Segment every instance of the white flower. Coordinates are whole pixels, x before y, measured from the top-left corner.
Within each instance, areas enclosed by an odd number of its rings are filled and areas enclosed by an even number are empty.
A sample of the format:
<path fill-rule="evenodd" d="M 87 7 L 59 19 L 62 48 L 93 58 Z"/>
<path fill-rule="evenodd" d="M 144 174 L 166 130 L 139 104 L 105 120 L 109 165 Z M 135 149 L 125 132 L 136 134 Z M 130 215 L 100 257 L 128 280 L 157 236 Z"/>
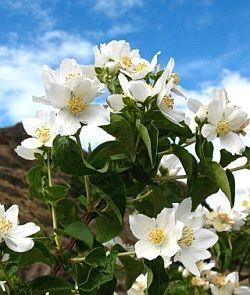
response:
<path fill-rule="evenodd" d="M 34 241 L 29 236 L 34 234 L 40 231 L 40 227 L 36 225 L 32 222 L 29 222 L 23 225 L 19 225 L 18 218 L 19 210 L 17 205 L 12 205 L 6 212 L 4 206 L 0 204 L 0 243 L 4 240 L 8 248 L 16 252 L 24 252 L 30 250 L 34 245 Z"/>
<path fill-rule="evenodd" d="M 232 272 L 225 276 L 219 273 L 216 273 L 211 279 L 212 283 L 210 285 L 211 293 L 214 295 L 222 295 L 220 294 L 227 295 L 237 294 L 240 295 L 249 295 L 250 293 L 250 288 L 246 286 L 239 286 L 239 277 L 238 272 Z"/>
<path fill-rule="evenodd" d="M 229 103 L 225 89 L 223 89 L 213 91 L 213 98 L 212 102 L 208 106 L 208 124 L 205 124 L 202 128 L 202 134 L 208 141 L 212 141 L 219 137 L 221 144 L 225 149 L 234 154 L 241 154 L 245 150 L 245 146 L 240 134 L 247 123 L 247 113 L 243 112 L 241 108 L 234 106 L 230 106 Z"/>
<path fill-rule="evenodd" d="M 180 161 L 177 156 L 173 155 L 164 155 L 161 160 L 159 166 L 158 170 L 157 175 L 161 177 L 161 176 L 165 175 L 174 176 L 178 174 L 178 173 L 181 169 L 182 168 L 177 166 L 180 165 Z"/>
<path fill-rule="evenodd" d="M 21 145 L 18 145 L 15 150 L 15 151 L 18 155 L 19 156 L 27 160 L 34 160 L 36 159 L 35 156 L 36 153 L 41 155 L 42 151 L 38 149 L 33 149 L 27 148 Z"/>
<path fill-rule="evenodd" d="M 138 103 L 144 103 L 147 98 L 151 96 L 152 97 L 159 94 L 164 86 L 166 81 L 166 75 L 164 72 L 161 76 L 157 81 L 153 87 L 145 82 L 143 81 L 128 81 L 128 80 L 125 75 L 124 76 L 121 72 L 118 77 L 121 86 L 124 93 L 123 95 L 119 94 L 115 94 L 111 95 L 107 98 L 107 101 L 109 105 L 112 109 L 116 111 L 120 111 L 124 106 L 123 97 L 129 97 L 134 100 Z"/>
<path fill-rule="evenodd" d="M 222 193 L 218 193 L 210 196 L 206 199 L 206 201 L 212 210 L 211 212 L 207 210 L 206 217 L 206 224 L 212 226 L 216 231 L 220 232 L 234 230 L 239 230 L 242 225 L 244 225 L 246 215 L 241 213 L 241 212 L 236 210 L 236 208 L 231 208 L 230 202 L 227 197 L 223 194 Z"/>
<path fill-rule="evenodd" d="M 189 98 L 187 100 L 187 106 L 190 111 L 194 113 L 196 117 L 198 117 L 200 121 L 204 121 L 207 117 L 208 109 L 208 105 L 204 104 L 203 104 L 199 101 L 195 99 Z"/>
<path fill-rule="evenodd" d="M 1 290 L 5 292 L 6 290 L 5 289 L 5 285 L 6 281 L 0 281 L 0 288 L 3 289 Z"/>
<path fill-rule="evenodd" d="M 245 193 L 237 197 L 235 201 L 235 206 L 239 212 L 240 212 L 246 216 L 250 214 L 250 189 L 249 189 L 245 191 Z"/>
<path fill-rule="evenodd" d="M 185 119 L 185 114 L 175 108 L 175 100 L 171 92 L 174 88 L 174 80 L 170 79 L 167 84 L 164 85 L 161 91 L 158 96 L 157 101 L 158 106 L 163 115 L 169 120 L 174 123 L 177 124 Z"/>
<path fill-rule="evenodd" d="M 51 105 L 59 110 L 57 117 L 59 122 L 61 126 L 60 135 L 71 135 L 75 134 L 77 130 L 81 127 L 81 122 L 88 125 L 93 125 L 98 126 L 109 123 L 109 113 L 102 105 L 96 104 L 91 104 L 95 97 L 101 93 L 103 86 L 97 78 L 92 79 L 82 77 L 84 78 L 77 79 L 77 81 L 71 89 L 64 85 L 61 85 L 57 83 L 49 83 L 47 88 L 45 88 L 46 94 L 46 100 L 47 104 Z M 44 103 L 44 100 L 36 98 L 35 101 Z"/>
<path fill-rule="evenodd" d="M 134 282 L 132 286 L 127 292 L 128 295 L 144 295 L 146 290 L 147 290 L 147 274 L 141 274 L 141 275 L 137 277 L 135 282 Z"/>
<path fill-rule="evenodd" d="M 211 231 L 203 228 L 205 222 L 203 211 L 191 212 L 192 205 L 191 198 L 186 198 L 179 204 L 173 204 L 175 208 L 176 212 L 176 220 L 181 222 L 185 225 L 183 229 L 181 238 L 179 239 L 178 243 L 181 248 L 174 257 L 174 261 L 180 261 L 184 265 L 187 270 L 196 276 L 200 277 L 200 272 L 196 264 L 200 260 L 209 259 L 211 256 L 210 252 L 206 250 L 212 246 L 218 241 L 218 236 Z"/>
<path fill-rule="evenodd" d="M 113 40 L 111 41 L 106 44 L 107 43 L 100 44 L 100 48 L 99 49 L 96 45 L 93 49 L 95 57 L 95 66 L 98 67 L 107 67 L 112 69 L 112 68 L 116 67 L 120 68 L 120 67 L 125 69 L 131 67 L 132 63 L 131 59 L 134 57 L 139 57 L 139 50 L 131 50 L 129 43 L 124 40 Z"/>
<path fill-rule="evenodd" d="M 158 53 L 156 53 L 150 62 L 138 56 L 133 57 L 131 60 L 131 66 L 129 67 L 125 70 L 121 69 L 121 73 L 122 72 L 128 76 L 133 80 L 139 80 L 145 78 L 148 73 L 152 72 L 155 68 L 157 64 L 157 58 L 160 53 L 159 51 Z"/>
<path fill-rule="evenodd" d="M 22 121 L 23 126 L 28 135 L 32 136 L 31 137 L 22 141 L 21 146 L 17 150 L 22 156 L 26 156 L 26 158 L 33 159 L 35 153 L 37 149 L 43 146 L 52 147 L 53 140 L 59 133 L 59 126 L 56 121 L 56 116 L 55 112 L 48 113 L 44 111 L 38 111 L 36 118 L 27 118 Z"/>
<path fill-rule="evenodd" d="M 152 260 L 159 256 L 166 257 L 171 257 L 176 254 L 180 247 L 177 242 L 182 235 L 183 223 L 175 221 L 175 213 L 174 209 L 170 209 L 164 208 L 161 212 L 156 218 L 151 218 L 142 214 L 136 215 L 131 215 L 129 218 L 130 226 L 131 230 L 134 235 L 139 241 L 136 242 L 135 247 L 135 251 L 138 258 L 144 258 Z"/>
<path fill-rule="evenodd" d="M 215 262 L 213 261 L 209 262 L 209 263 L 202 261 L 204 260 L 199 260 L 201 261 L 196 262 L 196 265 L 200 273 L 200 276 L 203 277 L 209 277 L 211 272 L 210 270 L 214 267 L 215 267 Z M 185 279 L 186 278 L 192 274 L 188 271 L 188 270 L 184 268 L 185 269 L 181 269 L 182 275 Z"/>

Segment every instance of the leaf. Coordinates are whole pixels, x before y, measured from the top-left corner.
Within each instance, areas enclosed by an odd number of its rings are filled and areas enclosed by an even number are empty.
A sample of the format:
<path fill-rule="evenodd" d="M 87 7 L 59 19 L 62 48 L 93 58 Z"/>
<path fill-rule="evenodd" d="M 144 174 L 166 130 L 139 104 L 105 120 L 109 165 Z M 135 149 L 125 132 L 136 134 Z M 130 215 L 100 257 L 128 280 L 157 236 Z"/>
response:
<path fill-rule="evenodd" d="M 173 153 L 178 157 L 181 162 L 184 169 L 188 177 L 188 184 L 192 183 L 195 179 L 197 174 L 197 162 L 194 156 L 190 153 L 184 148 L 180 146 L 176 145 L 173 145 Z"/>
<path fill-rule="evenodd" d="M 68 295 L 73 287 L 71 284 L 64 279 L 60 277 L 51 276 L 47 275 L 49 276 L 41 276 L 37 278 L 31 282 L 32 294 L 37 295 L 44 295 L 46 291 L 47 292 L 50 292 L 50 295 Z"/>
<path fill-rule="evenodd" d="M 121 262 L 122 263 L 125 270 L 126 275 L 126 279 L 125 284 L 126 290 L 130 289 L 132 285 L 138 276 L 142 273 L 143 273 L 144 267 L 144 265 L 142 261 L 140 260 L 136 260 L 133 258 L 129 256 L 120 256 L 118 257 Z M 114 246 L 114 250 L 115 249 L 121 253 L 126 252 L 126 251 L 123 247 L 118 244 Z"/>
<path fill-rule="evenodd" d="M 68 194 L 69 188 L 68 186 L 60 185 L 53 185 L 55 186 L 47 187 L 46 186 L 46 191 L 48 195 L 47 198 L 49 200 L 56 203 L 57 202 L 60 200 L 65 198 Z"/>
<path fill-rule="evenodd" d="M 231 153 L 224 149 L 223 149 L 221 150 L 220 151 L 220 164 L 222 167 L 226 167 L 227 166 L 232 162 L 241 157 L 242 156 L 236 155 L 232 155 Z"/>
<path fill-rule="evenodd" d="M 204 173 L 205 172 L 207 176 L 213 180 L 222 191 L 229 199 L 231 202 L 231 191 L 230 186 L 226 172 L 224 170 L 221 165 L 215 162 L 212 162 L 208 163 L 203 172 Z"/>
<path fill-rule="evenodd" d="M 26 177 L 29 187 L 29 192 L 32 197 L 35 197 L 41 199 L 43 198 L 44 191 L 44 187 L 46 184 L 46 182 L 47 174 L 42 165 L 32 167 L 28 172 Z"/>
<path fill-rule="evenodd" d="M 235 179 L 233 173 L 228 169 L 227 168 L 226 173 L 229 183 L 231 195 L 231 205 L 232 209 L 234 207 L 235 197 Z"/>
<path fill-rule="evenodd" d="M 67 226 L 64 230 L 65 233 L 71 237 L 72 237 L 75 239 L 82 241 L 87 247 L 92 248 L 94 240 L 92 232 L 89 229 L 86 225 L 80 222 L 74 222 Z"/>
<path fill-rule="evenodd" d="M 79 176 L 90 174 L 103 173 L 107 171 L 108 167 L 108 162 L 101 168 L 97 169 L 90 164 L 83 158 L 81 149 L 76 142 L 72 139 L 68 137 L 64 136 L 58 136 L 54 139 L 53 146 L 52 155 L 55 162 L 58 167 L 64 172 L 68 174 Z"/>
<path fill-rule="evenodd" d="M 111 113 L 110 118 L 110 124 L 108 125 L 100 126 L 102 129 L 111 135 L 115 137 L 117 141 L 121 143 L 129 155 L 130 155 L 131 159 L 134 159 L 134 154 L 133 154 L 135 143 L 135 135 L 133 131 L 133 129 L 129 121 L 119 114 Z"/>
<path fill-rule="evenodd" d="M 201 136 L 196 136 L 195 150 L 197 155 L 201 161 L 206 162 L 207 159 L 212 160 L 213 154 L 213 149 L 214 151 L 213 145 L 212 143 L 207 141 L 208 140 Z"/>

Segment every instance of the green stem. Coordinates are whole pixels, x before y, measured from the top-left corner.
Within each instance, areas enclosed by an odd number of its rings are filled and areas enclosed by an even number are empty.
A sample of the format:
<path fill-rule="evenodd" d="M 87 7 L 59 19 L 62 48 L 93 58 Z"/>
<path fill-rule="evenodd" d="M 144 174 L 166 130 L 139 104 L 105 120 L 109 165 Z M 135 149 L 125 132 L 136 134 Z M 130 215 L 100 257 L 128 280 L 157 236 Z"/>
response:
<path fill-rule="evenodd" d="M 151 188 L 148 192 L 135 199 L 129 200 L 128 199 L 127 204 L 132 204 L 136 202 L 140 201 L 146 198 L 150 195 L 151 192 L 152 194 L 152 190 Z"/>
<path fill-rule="evenodd" d="M 124 252 L 120 253 L 117 255 L 118 257 L 129 256 L 134 256 L 135 254 L 135 252 L 133 251 L 129 252 Z"/>
<path fill-rule="evenodd" d="M 54 232 L 54 240 L 56 245 L 59 250 L 60 247 L 59 238 L 56 232 L 57 227 L 58 229 L 57 221 L 56 210 L 55 205 L 53 201 L 50 202 L 51 207 L 52 223 L 53 228 Z M 50 151 L 48 151 L 47 156 L 47 164 L 48 182 L 50 188 L 52 185 L 51 165 L 50 163 L 51 157 Z"/>
<path fill-rule="evenodd" d="M 137 137 L 134 149 L 134 157 L 136 158 L 137 149 L 138 149 L 140 141 L 140 134 L 138 134 Z"/>
<path fill-rule="evenodd" d="M 250 163 L 246 163 L 246 164 L 241 166 L 230 169 L 228 169 L 232 172 L 238 171 L 244 169 L 250 169 Z"/>
<path fill-rule="evenodd" d="M 84 181 L 86 193 L 87 201 L 87 207 L 88 211 L 91 211 L 92 209 L 93 202 L 92 197 L 90 191 L 89 180 L 89 176 L 87 175 L 84 176 Z"/>
<path fill-rule="evenodd" d="M 5 270 L 3 266 L 3 264 L 0 256 L 0 270 L 2 270 L 3 274 L 8 285 L 7 289 L 6 287 L 7 293 L 8 294 L 10 294 L 9 288 L 8 287 L 12 288 L 11 289 L 13 288 L 13 284 L 11 279 Z"/>

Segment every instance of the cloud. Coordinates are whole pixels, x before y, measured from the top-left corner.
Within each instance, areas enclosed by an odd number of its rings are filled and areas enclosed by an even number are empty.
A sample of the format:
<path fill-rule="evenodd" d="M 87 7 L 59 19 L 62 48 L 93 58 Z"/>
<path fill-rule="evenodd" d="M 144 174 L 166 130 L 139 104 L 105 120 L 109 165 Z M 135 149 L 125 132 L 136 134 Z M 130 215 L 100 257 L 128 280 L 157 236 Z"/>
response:
<path fill-rule="evenodd" d="M 112 18 L 116 18 L 124 14 L 131 9 L 135 7 L 142 7 L 143 5 L 143 1 L 141 0 L 125 0 L 121 1 L 117 0 L 108 0 L 110 1 L 102 0 L 97 0 L 93 8 L 94 10 L 95 11 L 103 13 L 107 16 Z"/>
<path fill-rule="evenodd" d="M 138 30 L 136 27 L 130 24 L 126 24 L 126 23 L 124 24 L 117 24 L 113 26 L 108 30 L 106 34 L 111 38 L 114 38 L 118 36 L 122 36 L 130 33 L 137 32 Z"/>
<path fill-rule="evenodd" d="M 44 0 L 35 0 L 37 1 L 29 0 L 1 0 L 0 7 L 4 9 L 13 14 L 18 14 L 25 15 L 29 17 L 31 16 L 34 17 L 38 24 L 40 29 L 45 30 L 52 29 L 56 23 L 55 19 L 52 15 L 52 7 L 55 1 L 53 0 L 50 1 L 50 5 L 48 5 L 48 2 Z"/>
<path fill-rule="evenodd" d="M 14 123 L 20 121 L 26 116 L 30 116 L 34 115 L 35 110 L 44 107 L 38 104 L 32 103 L 32 95 L 39 95 L 43 93 L 41 78 L 40 77 L 43 63 L 52 66 L 57 66 L 63 58 L 70 57 L 76 58 L 79 62 L 86 63 L 90 63 L 92 58 L 92 44 L 78 35 L 72 35 L 62 31 L 48 31 L 28 45 L 24 44 L 17 44 L 9 46 L 0 46 L 0 97 L 1 111 L 3 115 L 0 120 L 0 125 L 4 124 L 7 118 L 10 123 Z"/>

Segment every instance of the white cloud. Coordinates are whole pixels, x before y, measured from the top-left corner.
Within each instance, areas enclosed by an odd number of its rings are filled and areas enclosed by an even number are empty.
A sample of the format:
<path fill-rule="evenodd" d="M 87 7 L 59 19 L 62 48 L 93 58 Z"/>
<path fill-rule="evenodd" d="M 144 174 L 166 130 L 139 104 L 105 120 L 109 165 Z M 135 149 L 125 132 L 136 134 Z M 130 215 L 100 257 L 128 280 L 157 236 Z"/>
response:
<path fill-rule="evenodd" d="M 29 0 L 1 0 L 0 3 L 0 7 L 12 13 L 13 14 L 18 14 L 25 15 L 29 17 L 31 16 L 35 18 L 38 23 L 40 29 L 45 30 L 51 29 L 54 27 L 55 23 L 55 19 L 52 15 L 52 11 L 51 7 L 55 1 L 54 0 L 50 0 L 50 5 L 47 4 L 49 3 L 45 0 L 35 0 L 37 1 Z"/>
<path fill-rule="evenodd" d="M 132 33 L 137 31 L 138 29 L 134 26 L 130 24 L 126 24 L 127 23 L 123 24 L 118 24 L 113 26 L 108 30 L 106 34 L 111 38 L 117 37 L 118 36 L 122 36 L 126 34 Z"/>
<path fill-rule="evenodd" d="M 21 44 L 12 47 L 8 46 L 0 46 L 0 98 L 1 110 L 5 114 L 0 120 L 0 125 L 3 125 L 7 115 L 10 121 L 14 123 L 23 119 L 22 117 L 34 115 L 35 110 L 45 107 L 38 104 L 32 103 L 32 95 L 38 95 L 43 94 L 42 84 L 40 76 L 43 63 L 52 66 L 58 66 L 62 58 L 73 57 L 84 63 L 90 63 L 92 56 L 92 44 L 88 41 L 77 35 L 71 35 L 63 31 L 48 31 L 28 45 Z"/>
<path fill-rule="evenodd" d="M 143 0 L 125 0 L 121 1 L 117 0 L 108 0 L 110 1 L 104 0 L 96 0 L 96 2 L 93 8 L 96 11 L 103 13 L 109 17 L 113 17 L 111 18 L 122 16 L 120 15 L 124 14 L 131 9 L 135 7 L 142 7 L 143 5 Z"/>

